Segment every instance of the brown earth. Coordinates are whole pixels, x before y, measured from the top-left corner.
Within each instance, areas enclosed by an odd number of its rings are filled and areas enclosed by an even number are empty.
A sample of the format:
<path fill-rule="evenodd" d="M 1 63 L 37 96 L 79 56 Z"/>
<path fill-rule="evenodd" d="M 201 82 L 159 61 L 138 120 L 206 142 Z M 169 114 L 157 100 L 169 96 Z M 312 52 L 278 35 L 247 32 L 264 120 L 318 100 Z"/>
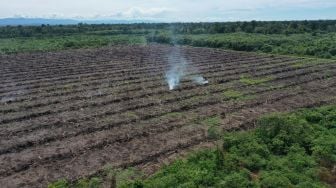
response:
<path fill-rule="evenodd" d="M 5 187 L 45 187 L 48 183 L 61 178 L 72 180 L 97 174 L 107 165 L 117 168 L 135 166 L 139 167 L 149 174 L 154 172 L 162 164 L 170 161 L 179 153 L 203 146 L 211 146 L 212 140 L 208 137 L 207 128 L 203 120 L 210 117 L 217 116 L 221 118 L 220 130 L 232 130 L 249 129 L 254 127 L 256 118 L 271 112 L 290 111 L 299 108 L 336 103 L 336 63 L 331 61 L 267 55 L 202 48 L 182 47 L 178 48 L 162 45 L 150 46 L 119 46 L 97 49 L 73 50 L 44 53 L 27 53 L 0 56 L 0 184 Z M 165 79 L 165 72 L 169 67 L 169 63 L 185 61 L 188 65 L 187 72 L 194 75 L 201 75 L 208 79 L 209 84 L 199 86 L 186 79 L 177 90 L 169 91 Z M 242 81 L 247 77 L 252 83 Z"/>

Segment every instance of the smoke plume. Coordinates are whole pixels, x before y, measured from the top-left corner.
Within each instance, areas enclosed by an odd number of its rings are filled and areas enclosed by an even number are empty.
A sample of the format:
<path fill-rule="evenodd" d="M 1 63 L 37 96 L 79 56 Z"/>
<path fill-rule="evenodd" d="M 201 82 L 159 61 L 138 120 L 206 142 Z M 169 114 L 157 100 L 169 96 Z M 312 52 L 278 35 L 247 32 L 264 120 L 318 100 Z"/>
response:
<path fill-rule="evenodd" d="M 207 81 L 204 77 L 200 76 L 193 76 L 192 79 L 194 82 L 200 85 L 208 84 L 208 79 Z"/>
<path fill-rule="evenodd" d="M 200 72 L 196 69 L 197 68 L 192 66 L 192 63 L 187 61 L 184 56 L 181 52 L 180 46 L 177 45 L 177 39 L 175 34 L 174 33 L 174 29 L 173 25 L 170 27 L 171 33 L 170 39 L 171 37 L 172 50 L 168 55 L 168 62 L 169 66 L 167 70 L 165 75 L 167 84 L 168 84 L 169 90 L 173 90 L 177 88 L 180 84 L 183 79 L 187 80 L 191 80 L 194 83 L 200 85 L 208 84 L 208 81 L 202 76 L 197 74 L 197 72 Z"/>
<path fill-rule="evenodd" d="M 168 84 L 169 88 L 169 90 L 172 90 L 176 88 L 180 83 L 185 74 L 186 70 L 186 61 L 181 57 L 180 50 L 179 51 L 178 47 L 174 46 L 172 49 L 172 50 L 168 56 L 169 69 L 166 72 L 166 80 Z"/>
<path fill-rule="evenodd" d="M 180 84 L 182 80 L 190 80 L 194 83 L 200 85 L 208 84 L 208 82 L 203 76 L 199 75 L 197 75 L 197 71 L 198 72 L 196 68 L 192 66 L 192 63 L 188 62 L 181 53 L 181 51 L 179 47 L 178 46 L 174 46 L 171 52 L 168 57 L 169 68 L 166 72 L 166 75 L 165 75 L 169 90 L 173 90 L 177 88 Z"/>

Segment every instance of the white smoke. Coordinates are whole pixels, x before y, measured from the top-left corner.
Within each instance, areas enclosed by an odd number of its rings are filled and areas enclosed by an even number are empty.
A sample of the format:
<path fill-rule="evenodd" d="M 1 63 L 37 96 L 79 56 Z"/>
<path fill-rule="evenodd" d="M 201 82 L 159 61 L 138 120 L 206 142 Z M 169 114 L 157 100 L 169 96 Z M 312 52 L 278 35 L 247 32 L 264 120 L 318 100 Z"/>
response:
<path fill-rule="evenodd" d="M 180 83 L 182 79 L 185 75 L 187 66 L 187 63 L 183 57 L 181 56 L 179 48 L 174 46 L 171 52 L 168 57 L 169 67 L 168 71 L 166 71 L 166 80 L 168 84 L 169 88 L 169 90 L 172 90 L 176 88 Z"/>
<path fill-rule="evenodd" d="M 173 64 L 166 74 L 166 79 L 170 90 L 172 90 L 176 88 L 180 83 L 182 78 L 184 77 L 185 73 L 185 68 L 186 70 L 185 63 L 180 63 L 182 64 Z"/>
<path fill-rule="evenodd" d="M 194 82 L 200 85 L 208 84 L 209 83 L 208 80 L 207 80 L 202 76 L 193 76 L 192 79 Z"/>
<path fill-rule="evenodd" d="M 167 83 L 169 87 L 169 90 L 173 90 L 177 88 L 180 84 L 183 79 L 188 79 L 199 85 L 209 84 L 208 83 L 208 82 L 204 77 L 199 75 L 187 77 L 192 74 L 194 74 L 197 72 L 195 66 L 194 68 L 190 62 L 187 62 L 183 55 L 181 53 L 180 47 L 176 45 L 178 40 L 177 39 L 176 35 L 174 33 L 174 25 L 170 25 L 171 34 L 171 44 L 173 44 L 172 50 L 168 57 L 169 68 L 166 72 L 166 75 L 165 75 Z"/>
<path fill-rule="evenodd" d="M 6 103 L 10 102 L 15 101 L 15 97 L 9 97 L 5 96 L 1 98 L 0 102 L 2 103 Z"/>
<path fill-rule="evenodd" d="M 190 76 L 188 75 L 195 72 L 195 68 L 191 66 L 191 64 L 186 61 L 181 54 L 179 49 L 177 48 L 179 47 L 174 47 L 173 51 L 172 52 L 169 56 L 168 58 L 169 62 L 169 68 L 165 75 L 169 90 L 173 90 L 177 88 L 180 84 L 183 79 L 188 80 L 190 80 L 199 85 L 209 84 L 208 83 L 208 82 L 203 76 L 197 75 Z"/>

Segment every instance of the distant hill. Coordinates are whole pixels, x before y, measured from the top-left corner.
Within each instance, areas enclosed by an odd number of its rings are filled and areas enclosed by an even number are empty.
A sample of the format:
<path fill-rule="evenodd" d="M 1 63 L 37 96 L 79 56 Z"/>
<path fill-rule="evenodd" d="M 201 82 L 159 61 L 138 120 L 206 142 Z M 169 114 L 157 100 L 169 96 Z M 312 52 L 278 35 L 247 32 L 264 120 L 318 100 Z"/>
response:
<path fill-rule="evenodd" d="M 75 24 L 79 23 L 79 21 L 68 19 L 52 19 L 34 18 L 3 18 L 5 19 L 0 19 L 0 24 L 1 26 L 12 25 L 36 25 L 47 24 L 51 25 L 66 24 Z"/>
<path fill-rule="evenodd" d="M 104 24 L 102 23 L 109 24 L 119 24 L 138 23 L 153 23 L 153 21 L 145 20 L 86 20 L 66 19 L 55 19 L 35 18 L 2 18 L 4 19 L 0 19 L 0 26 L 5 26 L 9 25 L 13 26 L 18 25 L 39 25 L 43 24 L 56 25 L 68 25 L 81 23 L 94 24 Z"/>

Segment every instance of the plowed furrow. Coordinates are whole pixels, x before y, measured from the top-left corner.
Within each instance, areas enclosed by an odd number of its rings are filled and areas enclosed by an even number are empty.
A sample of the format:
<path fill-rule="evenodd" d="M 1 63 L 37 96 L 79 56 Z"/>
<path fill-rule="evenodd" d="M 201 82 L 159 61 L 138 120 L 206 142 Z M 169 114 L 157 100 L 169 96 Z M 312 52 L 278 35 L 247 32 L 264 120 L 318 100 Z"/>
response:
<path fill-rule="evenodd" d="M 1 93 L 11 92 L 18 89 L 23 88 L 29 90 L 51 86 L 55 86 L 55 84 L 69 84 L 80 83 L 86 81 L 95 81 L 103 79 L 108 79 L 110 76 L 110 81 L 122 81 L 130 79 L 128 75 L 132 76 L 131 78 L 137 75 L 143 78 L 146 74 L 150 73 L 155 75 L 162 74 L 162 70 L 169 65 L 164 64 L 162 65 L 158 65 L 150 67 L 143 67 L 135 69 L 127 69 L 121 70 L 111 71 L 103 69 L 100 73 L 96 71 L 88 74 L 77 74 L 73 76 L 69 76 L 61 78 L 58 78 L 58 80 L 51 80 L 45 79 L 25 84 L 24 82 L 20 82 L 16 84 L 10 80 L 11 85 L 7 86 L 2 86 L 7 89 L 0 92 Z M 210 63 L 207 61 L 197 62 L 192 65 L 199 67 L 206 66 L 208 67 L 212 65 L 220 65 L 224 63 L 220 62 L 216 62 Z M 230 63 L 234 66 L 240 66 L 235 64 L 242 62 L 246 62 L 253 63 L 253 61 L 259 62 L 256 60 L 250 60 L 240 60 Z M 279 60 L 283 60 L 280 57 Z M 261 58 L 259 61 L 263 61 Z M 230 68 L 229 64 L 227 68 Z M 273 60 L 274 61 L 277 59 Z"/>
<path fill-rule="evenodd" d="M 84 131 L 86 130 L 87 132 L 74 133 L 74 129 L 70 129 L 66 132 L 70 132 L 75 135 L 68 134 L 67 136 L 61 133 L 64 129 L 58 126 L 51 135 L 47 130 L 42 130 L 36 133 L 36 132 L 32 135 L 35 140 L 30 140 L 29 137 L 25 137 L 28 135 L 23 135 L 20 137 L 18 133 L 15 134 L 19 136 L 16 138 L 12 138 L 16 144 L 16 145 L 11 144 L 11 139 L 4 143 L 8 148 L 3 150 L 2 149 L 0 153 L 4 153 L 17 150 L 18 151 L 23 149 L 37 144 L 41 144 L 55 140 L 64 138 L 70 136 L 76 136 L 80 134 L 93 132 L 97 131 L 101 131 L 101 128 L 106 129 L 110 129 L 111 127 L 120 126 L 124 123 L 128 123 L 128 121 L 116 122 L 111 121 L 108 125 L 108 119 L 100 122 L 94 121 L 86 126 L 89 128 L 85 129 L 81 124 L 80 130 Z M 275 88 L 269 88 L 261 90 L 258 90 L 246 93 L 246 95 L 260 94 L 276 90 L 283 90 L 289 87 L 291 87 L 304 84 L 308 82 L 312 82 L 320 79 L 316 76 L 304 76 L 301 78 L 298 77 L 296 81 L 292 83 L 285 80 L 281 80 L 285 83 L 288 83 Z M 205 105 L 209 105 L 208 102 L 210 102 L 210 104 L 214 104 L 229 100 L 231 98 L 225 98 L 218 96 L 216 98 L 216 94 L 220 93 L 228 89 L 217 91 L 213 91 L 212 96 L 217 100 L 210 100 L 206 98 L 204 99 Z M 156 118 L 158 116 L 162 116 L 167 113 L 176 112 L 182 111 L 180 109 L 187 110 L 195 108 L 194 103 L 186 106 L 179 106 L 180 110 L 172 108 L 176 111 L 171 111 L 165 112 L 165 110 L 159 115 L 154 115 L 154 117 L 150 117 L 150 119 Z M 103 116 L 96 119 L 104 118 L 104 116 L 110 116 L 114 114 L 106 114 Z M 58 136 L 52 135 L 57 133 L 57 129 L 61 131 Z M 98 127 L 92 128 L 96 123 L 103 127 Z M 134 119 L 133 122 L 139 121 L 138 119 Z M 36 140 L 36 135 L 38 135 L 39 140 Z M 202 102 L 201 104 L 197 106 L 203 106 Z M 142 120 L 148 120 L 146 119 L 139 119 Z M 119 113 L 123 113 L 120 110 Z M 200 94 L 201 97 L 203 94 Z M 169 106 L 170 104 L 165 105 Z"/>
<path fill-rule="evenodd" d="M 31 68 L 29 71 L 31 72 L 26 72 L 22 75 L 21 76 L 20 72 L 15 72 L 18 74 L 16 75 L 4 75 L 5 77 L 1 80 L 5 81 L 8 78 L 12 78 L 12 79 L 6 82 L 2 82 L 2 86 L 3 85 L 7 83 L 13 84 L 15 82 L 14 78 L 19 78 L 21 82 L 27 79 L 30 80 L 35 80 L 48 79 L 48 77 L 52 78 L 50 74 L 53 73 L 59 73 L 64 74 L 68 77 L 71 75 L 75 75 L 75 74 L 70 72 L 75 71 L 80 73 L 82 74 L 88 72 L 93 72 L 88 69 L 91 69 L 95 67 L 97 72 L 100 68 L 101 70 L 101 65 L 94 66 L 89 66 L 91 64 L 82 64 L 68 70 L 72 71 L 68 72 L 60 67 L 56 67 L 54 71 L 53 72 L 53 68 L 50 68 L 46 69 L 50 72 L 46 72 L 39 78 L 39 74 L 35 72 Z M 158 59 L 156 59 L 152 57 L 143 57 L 139 65 L 139 61 L 133 61 L 135 62 L 129 64 L 127 60 L 122 61 L 123 57 L 116 58 L 115 61 L 119 62 L 119 64 L 117 64 L 110 61 L 109 60 L 110 64 L 105 63 L 102 65 L 109 66 L 113 66 L 110 68 L 114 68 L 114 70 L 121 70 L 125 68 L 126 66 L 129 70 L 133 66 L 138 67 L 136 68 L 146 67 L 150 67 L 150 65 L 162 66 L 163 65 L 168 61 L 167 58 L 161 58 L 166 56 L 161 54 L 156 54 L 153 56 L 157 57 L 161 57 Z M 216 56 L 211 58 L 214 60 L 218 59 L 217 60 L 222 62 L 224 62 L 232 58 L 224 56 L 221 56 L 225 58 L 218 58 Z M 246 59 L 246 60 L 250 57 L 245 55 L 245 56 L 240 57 L 239 59 Z M 206 60 L 208 59 L 202 58 L 201 58 L 202 61 Z M 63 75 L 57 75 L 57 77 L 61 77 Z M 67 68 L 72 67 L 69 64 Z M 199 60 L 195 62 L 198 62 L 200 59 L 197 59 Z M 175 59 L 179 60 L 178 58 Z M 40 67 L 39 70 L 41 69 Z"/>
<path fill-rule="evenodd" d="M 53 113 L 52 110 L 46 110 L 48 111 L 40 112 L 36 113 L 31 116 L 25 114 L 25 115 L 20 118 L 18 118 L 14 120 L 12 120 L 12 122 L 17 121 L 22 121 L 26 119 L 30 119 L 34 118 L 41 117 L 43 115 L 51 114 Z M 86 116 L 86 119 L 90 118 L 85 114 L 87 113 L 82 112 L 81 113 L 76 115 L 75 117 L 79 118 L 78 117 L 78 115 L 81 116 Z M 220 80 L 213 83 L 219 83 L 226 82 L 229 80 L 227 79 L 225 80 Z M 112 104 L 116 101 L 112 101 L 109 103 L 105 102 L 103 105 L 105 106 L 111 104 Z M 302 73 L 296 72 L 293 74 L 305 74 L 307 73 Z M 309 72 L 314 72 L 315 70 L 308 70 L 308 74 Z M 274 71 L 272 72 L 281 72 L 279 73 L 283 72 L 278 70 L 276 71 L 272 70 Z M 91 110 L 93 108 L 97 108 L 99 107 L 91 106 Z M 264 73 L 263 73 L 258 74 L 263 76 Z M 231 78 L 231 80 L 237 79 L 235 78 Z M 66 112 L 69 113 L 69 111 Z M 186 89 L 188 88 L 183 88 Z M 297 70 L 296 68 L 295 70 Z M 94 109 L 93 111 L 95 111 Z M 41 116 L 40 115 L 41 113 Z"/>
<path fill-rule="evenodd" d="M 136 91 L 142 90 L 146 88 L 148 89 L 151 88 L 155 89 L 161 87 L 166 91 L 166 83 L 161 83 L 164 78 L 160 77 L 158 78 L 151 79 L 152 82 L 148 83 L 148 86 L 144 85 L 146 82 L 143 80 L 138 83 L 134 84 L 133 87 L 131 83 L 125 83 L 125 88 L 120 87 L 124 85 L 119 85 L 118 90 L 111 90 L 111 86 L 101 87 L 100 86 L 93 88 L 87 87 L 83 87 L 77 91 L 71 91 L 67 93 L 65 92 L 60 94 L 58 93 L 54 95 L 43 96 L 27 97 L 25 98 L 29 99 L 28 105 L 21 105 L 19 106 L 12 103 L 5 106 L 0 112 L 4 113 L 8 113 L 20 111 L 19 109 L 27 110 L 38 107 L 48 106 L 52 104 L 57 104 L 66 102 L 71 101 L 71 102 L 79 100 L 92 99 L 92 97 L 98 98 L 102 98 L 108 96 L 112 94 L 124 94 L 131 91 L 136 95 Z M 249 71 L 258 71 L 265 70 L 278 67 L 283 67 L 290 66 L 296 62 L 283 62 L 271 64 L 271 66 L 265 66 L 264 64 L 262 69 L 258 69 L 253 67 L 246 67 L 242 69 L 232 69 L 221 68 L 209 70 L 204 70 L 204 73 L 201 73 L 208 79 L 224 75 L 226 77 L 236 74 L 246 73 Z M 94 97 L 89 95 L 85 96 L 81 96 L 75 95 L 79 93 L 83 94 L 83 92 L 88 92 L 88 89 L 96 93 Z M 57 96 L 56 101 L 46 100 L 50 97 L 54 97 Z M 37 99 L 41 103 L 35 104 L 31 101 L 36 101 Z M 43 104 L 43 100 L 39 100 L 41 97 L 48 102 Z M 92 86 L 99 84 L 105 82 L 103 81 L 96 84 L 92 84 Z M 65 95 L 67 98 L 60 98 Z M 16 109 L 10 107 L 14 105 Z M 142 85 L 138 86 L 140 82 Z M 99 90 L 99 94 L 97 91 L 94 90 Z M 236 72 L 235 70 L 240 70 Z M 153 81 L 158 81 L 154 83 Z M 18 100 L 15 102 L 19 102 Z"/>
<path fill-rule="evenodd" d="M 65 159 L 57 161 L 53 160 L 55 164 L 35 165 L 25 171 L 17 174 L 29 177 L 38 177 L 41 173 L 46 171 L 46 168 L 52 168 L 52 170 L 48 169 L 49 174 L 50 173 L 55 175 L 47 176 L 55 178 L 65 177 L 73 179 L 82 175 L 88 175 L 100 170 L 102 165 L 110 163 L 113 166 L 133 166 L 144 162 L 148 162 L 148 158 L 154 161 L 158 156 L 158 152 L 161 155 L 167 152 L 174 151 L 188 143 L 200 143 L 201 141 L 206 139 L 203 129 L 195 126 L 186 126 L 186 127 L 161 134 L 153 135 L 147 138 L 132 140 L 128 142 L 121 144 L 116 143 L 103 148 L 104 149 L 98 149 L 88 153 L 84 153 L 78 156 L 75 156 L 71 159 Z M 303 107 L 315 104 L 313 103 L 321 104 L 321 101 L 312 99 L 305 104 L 300 104 L 299 107 Z M 6 183 L 19 183 L 17 182 L 11 182 L 16 179 L 17 176 L 9 176 L 2 179 Z M 310 92 L 307 93 L 310 98 L 313 98 L 320 95 L 322 92 Z M 276 104 L 280 101 L 285 101 L 291 98 L 297 98 L 295 94 L 293 97 L 285 97 L 279 100 L 275 100 Z M 31 184 L 36 184 L 37 179 L 32 178 L 27 182 L 24 183 L 27 185 Z M 86 173 L 81 172 L 77 169 L 85 169 Z M 332 101 L 333 99 L 328 100 L 324 99 L 325 102 Z M 61 165 L 64 168 L 54 168 Z M 297 94 L 306 94 L 305 92 L 300 92 Z M 151 158 L 154 154 L 156 157 Z M 104 160 L 104 163 L 99 162 Z M 294 104 L 292 108 L 296 107 Z M 162 143 L 166 143 L 163 146 Z M 154 150 L 153 148 L 158 148 Z"/>

